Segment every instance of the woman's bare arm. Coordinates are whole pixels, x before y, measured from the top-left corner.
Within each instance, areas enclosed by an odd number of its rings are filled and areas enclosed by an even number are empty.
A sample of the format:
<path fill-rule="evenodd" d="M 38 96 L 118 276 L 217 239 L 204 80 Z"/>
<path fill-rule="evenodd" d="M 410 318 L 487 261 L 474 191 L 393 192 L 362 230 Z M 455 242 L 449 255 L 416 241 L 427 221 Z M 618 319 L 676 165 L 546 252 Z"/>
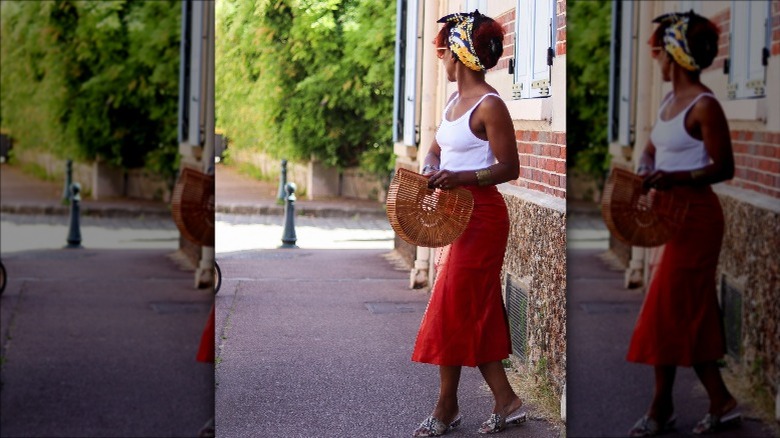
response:
<path fill-rule="evenodd" d="M 646 186 L 664 190 L 676 185 L 683 185 L 696 186 L 713 184 L 730 179 L 734 176 L 734 161 L 729 129 L 727 120 L 719 103 L 714 98 L 705 97 L 694 105 L 689 115 L 691 121 L 694 126 L 699 128 L 702 140 L 712 163 L 699 169 L 688 171 L 677 171 L 671 172 L 655 171 L 645 179 Z"/>
<path fill-rule="evenodd" d="M 454 172 L 446 170 L 442 170 L 433 175 L 430 180 L 431 185 L 447 188 L 451 188 L 463 185 L 493 185 L 517 179 L 519 175 L 519 161 L 513 123 L 506 105 L 499 97 L 489 97 L 483 101 L 472 116 L 484 124 L 486 136 L 497 162 L 486 169 L 478 169 Z M 478 176 L 479 171 L 483 173 Z"/>

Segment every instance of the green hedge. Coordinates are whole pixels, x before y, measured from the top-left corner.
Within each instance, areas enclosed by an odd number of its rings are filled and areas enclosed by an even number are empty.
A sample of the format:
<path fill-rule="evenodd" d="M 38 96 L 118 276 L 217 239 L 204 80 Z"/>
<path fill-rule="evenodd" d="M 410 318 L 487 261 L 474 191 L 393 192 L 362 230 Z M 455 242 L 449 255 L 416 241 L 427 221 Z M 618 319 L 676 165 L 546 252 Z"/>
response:
<path fill-rule="evenodd" d="M 0 126 L 15 138 L 17 147 L 45 149 L 59 156 L 83 160 L 101 159 L 124 168 L 144 166 L 168 177 L 175 172 L 178 155 L 177 134 L 179 55 L 181 3 L 177 1 L 60 1 L 2 2 L 0 35 L 2 66 L 0 70 L 1 102 Z"/>
<path fill-rule="evenodd" d="M 392 118 L 395 23 L 395 2 L 379 2 L 371 0 L 221 0 L 217 5 L 216 60 L 216 127 L 231 141 L 231 147 L 259 150 L 277 158 L 307 160 L 312 156 L 332 166 L 346 167 L 361 164 L 365 169 L 384 175 L 393 167 L 392 136 L 391 132 Z"/>
<path fill-rule="evenodd" d="M 574 166 L 596 178 L 600 183 L 609 167 L 607 128 L 608 110 L 611 21 L 611 1 L 599 1 L 570 0 L 567 4 L 567 33 L 572 36 L 567 42 L 567 129 L 568 167 Z"/>

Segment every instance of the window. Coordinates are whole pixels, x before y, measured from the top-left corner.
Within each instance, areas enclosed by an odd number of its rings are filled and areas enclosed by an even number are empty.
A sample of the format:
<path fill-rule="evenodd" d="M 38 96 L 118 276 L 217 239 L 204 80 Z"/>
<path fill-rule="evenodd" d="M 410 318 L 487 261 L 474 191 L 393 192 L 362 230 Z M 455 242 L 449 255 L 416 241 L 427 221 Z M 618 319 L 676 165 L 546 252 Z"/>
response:
<path fill-rule="evenodd" d="M 554 56 L 555 15 L 554 10 L 555 0 L 518 0 L 516 14 L 515 73 L 513 91 L 513 98 L 533 98 L 550 96 L 551 92 L 550 85 L 552 60 Z"/>
<path fill-rule="evenodd" d="M 393 141 L 398 142 L 402 141 L 406 146 L 417 146 L 418 135 L 419 101 L 417 96 L 419 63 L 418 58 L 419 42 L 419 0 L 397 0 L 397 16 L 395 58 Z"/>
<path fill-rule="evenodd" d="M 487 9 L 487 0 L 467 0 L 466 8 L 465 12 L 472 12 L 477 8 L 482 14 L 489 15 Z"/>
<path fill-rule="evenodd" d="M 625 146 L 632 145 L 634 140 L 634 119 L 632 85 L 634 77 L 636 29 L 634 24 L 635 6 L 634 2 L 614 2 L 612 12 L 612 35 L 618 35 L 619 37 L 611 39 L 610 73 L 609 84 L 610 89 L 609 112 L 609 141 L 618 143 Z"/>
<path fill-rule="evenodd" d="M 701 15 L 701 0 L 680 0 L 680 5 L 679 12 L 687 12 L 691 10 Z"/>
<path fill-rule="evenodd" d="M 769 42 L 771 21 L 770 16 L 770 0 L 753 2 L 731 1 L 730 38 L 730 48 L 728 72 L 729 76 L 728 95 L 729 99 L 754 98 L 765 97 L 766 67 L 769 54 Z"/>

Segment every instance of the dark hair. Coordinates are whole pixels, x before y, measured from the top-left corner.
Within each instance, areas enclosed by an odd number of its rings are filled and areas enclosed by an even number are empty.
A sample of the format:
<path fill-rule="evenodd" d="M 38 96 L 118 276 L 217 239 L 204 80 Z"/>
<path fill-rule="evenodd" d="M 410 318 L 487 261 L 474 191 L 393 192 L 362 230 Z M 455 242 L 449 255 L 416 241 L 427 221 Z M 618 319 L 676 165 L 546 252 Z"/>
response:
<path fill-rule="evenodd" d="M 705 69 L 711 65 L 718 52 L 718 43 L 720 32 L 719 28 L 713 22 L 702 16 L 697 14 L 692 11 L 682 14 L 690 17 L 686 34 L 686 38 L 691 55 L 701 70 Z M 663 39 L 664 33 L 670 24 L 662 22 L 656 29 L 650 39 L 650 43 L 652 47 L 664 47 Z"/>
<path fill-rule="evenodd" d="M 475 18 L 472 38 L 476 55 L 487 70 L 495 66 L 503 53 L 503 41 L 505 32 L 501 24 L 489 17 L 480 14 Z M 432 43 L 437 47 L 448 47 L 448 41 L 450 30 L 455 26 L 455 22 L 447 22 L 440 30 Z"/>

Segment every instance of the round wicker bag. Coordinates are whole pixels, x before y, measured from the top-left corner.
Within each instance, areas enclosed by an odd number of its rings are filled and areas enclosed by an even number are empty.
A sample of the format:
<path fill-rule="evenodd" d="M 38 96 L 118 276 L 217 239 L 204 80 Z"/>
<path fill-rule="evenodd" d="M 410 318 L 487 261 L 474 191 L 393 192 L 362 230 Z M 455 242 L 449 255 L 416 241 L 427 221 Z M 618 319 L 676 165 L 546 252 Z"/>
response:
<path fill-rule="evenodd" d="M 434 248 L 449 245 L 464 231 L 470 219 L 473 208 L 473 196 L 468 190 L 461 188 L 445 190 L 428 188 L 428 178 L 406 169 L 398 169 L 394 178 L 390 185 L 386 202 L 388 219 L 394 231 L 405 241 L 417 246 Z"/>
<path fill-rule="evenodd" d="M 209 175 L 190 168 L 184 168 L 174 188 L 172 195 L 172 214 L 174 221 L 183 237 L 201 246 L 214 246 L 215 242 L 214 204 L 215 180 L 213 175 Z"/>
<path fill-rule="evenodd" d="M 608 229 L 616 238 L 625 243 L 633 246 L 652 247 L 661 245 L 673 237 L 681 225 L 687 211 L 688 202 L 674 196 L 673 191 L 662 191 L 652 190 L 645 192 L 642 186 L 643 178 L 629 171 L 615 167 L 606 182 L 602 198 L 602 214 Z"/>

